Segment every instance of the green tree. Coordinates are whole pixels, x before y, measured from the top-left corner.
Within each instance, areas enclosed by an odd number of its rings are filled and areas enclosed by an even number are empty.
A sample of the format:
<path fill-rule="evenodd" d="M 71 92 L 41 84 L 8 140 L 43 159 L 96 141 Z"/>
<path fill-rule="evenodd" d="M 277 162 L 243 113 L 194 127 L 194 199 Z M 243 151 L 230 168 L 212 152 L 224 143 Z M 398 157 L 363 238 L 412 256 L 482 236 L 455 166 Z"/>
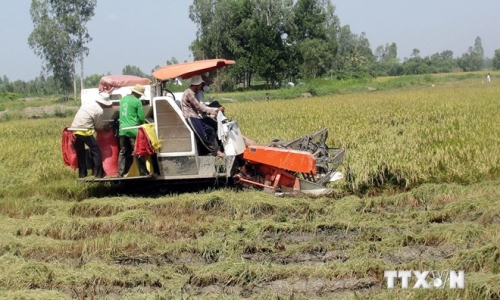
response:
<path fill-rule="evenodd" d="M 398 75 L 402 73 L 402 69 L 401 64 L 397 56 L 397 45 L 394 43 L 391 44 L 387 43 L 385 45 L 381 45 L 376 48 L 374 56 L 376 61 L 373 65 L 373 72 L 375 76 L 394 76 Z"/>
<path fill-rule="evenodd" d="M 2 93 L 13 92 L 12 84 L 10 82 L 9 78 L 5 75 L 3 76 L 2 85 L 2 89 L 1 91 Z"/>
<path fill-rule="evenodd" d="M 234 8 L 232 18 L 227 20 L 232 28 L 230 37 L 231 37 L 227 45 L 232 58 L 238 60 L 238 63 L 231 68 L 231 73 L 237 83 L 245 87 L 251 86 L 252 78 L 254 74 L 254 69 L 252 65 L 252 53 L 250 49 L 250 42 L 252 37 L 249 33 L 249 28 L 254 23 L 252 19 L 253 9 L 253 5 L 251 1 L 247 0 L 238 1 L 238 5 Z"/>
<path fill-rule="evenodd" d="M 422 70 L 425 68 L 422 65 L 424 64 L 424 60 L 420 57 L 420 50 L 416 48 L 415 47 L 410 55 L 410 58 L 405 58 L 405 60 L 402 65 L 404 74 L 411 74 L 413 75 L 418 74 L 422 74 Z"/>
<path fill-rule="evenodd" d="M 316 77 L 320 74 L 323 74 L 330 67 L 329 63 L 332 58 L 332 54 L 328 51 L 328 47 L 324 41 L 319 39 L 306 39 L 299 44 L 297 48 L 298 48 L 301 55 L 301 59 L 302 63 L 301 68 L 301 74 L 305 77 Z"/>
<path fill-rule="evenodd" d="M 482 46 L 481 37 L 476 37 L 475 41 L 474 46 L 469 47 L 468 51 L 461 56 L 461 57 L 457 59 L 457 65 L 464 71 L 477 71 L 483 69 L 484 59 L 484 51 Z"/>
<path fill-rule="evenodd" d="M 28 39 L 28 43 L 38 56 L 41 57 L 45 64 L 44 69 L 47 72 L 52 71 L 62 90 L 67 92 L 71 85 L 71 79 L 73 79 L 73 88 L 76 99 L 76 62 L 79 61 L 81 68 L 81 72 L 80 79 L 83 80 L 83 62 L 84 56 L 88 55 L 89 50 L 85 45 L 92 40 L 87 30 L 86 24 L 94 14 L 94 8 L 96 4 L 96 0 L 32 0 L 30 11 L 32 22 L 33 20 L 34 28 Z M 83 81 L 79 83 L 83 88 Z"/>
<path fill-rule="evenodd" d="M 469 47 L 469 48 L 468 52 L 464 53 L 461 57 L 457 59 L 457 64 L 464 72 L 475 71 L 481 70 L 483 65 L 483 57 L 479 54 L 481 53 L 476 52 L 473 47 Z"/>
<path fill-rule="evenodd" d="M 197 26 L 197 31 L 196 38 L 189 47 L 195 60 L 218 58 L 238 59 L 238 64 L 233 69 L 237 69 L 239 73 L 247 71 L 248 61 L 248 49 L 243 50 L 248 44 L 249 37 L 247 33 L 243 33 L 246 39 L 242 39 L 242 35 L 241 24 L 250 18 L 251 10 L 251 0 L 240 0 L 236 1 L 230 0 L 194 0 L 189 9 L 189 17 Z M 216 79 L 216 86 L 220 89 L 222 82 Z M 215 71 L 218 72 L 227 72 L 227 70 Z"/>
<path fill-rule="evenodd" d="M 278 81 L 281 77 L 285 76 L 287 49 L 285 42 L 286 28 L 291 23 L 290 14 L 293 1 L 289 0 L 272 1 L 268 0 L 194 0 L 190 8 L 190 19 L 197 24 L 197 37 L 190 47 L 196 60 L 201 59 L 215 58 L 238 59 L 238 64 L 232 68 L 237 81 L 244 81 L 248 86 L 254 73 L 261 76 L 270 84 Z"/>
<path fill-rule="evenodd" d="M 294 26 L 290 26 L 290 36 L 288 42 L 293 50 L 297 55 L 296 62 L 292 61 L 292 65 L 297 63 L 300 67 L 301 73 L 303 77 L 315 76 L 322 76 L 335 67 L 335 60 L 339 45 L 339 41 L 340 23 L 338 18 L 335 14 L 335 8 L 330 1 L 306 0 L 298 0 L 292 9 Z"/>
<path fill-rule="evenodd" d="M 97 88 L 102 77 L 106 75 L 102 74 L 92 74 L 87 77 L 86 77 L 84 82 L 86 87 L 90 87 Z"/>
<path fill-rule="evenodd" d="M 70 34 L 72 47 L 75 54 L 75 58 L 74 65 L 77 58 L 80 64 L 80 85 L 83 89 L 84 67 L 84 57 L 88 56 L 89 50 L 85 45 L 91 41 L 92 39 L 89 34 L 86 25 L 94 15 L 94 9 L 98 0 L 50 0 L 51 5 L 54 9 L 56 18 L 62 23 L 66 31 Z M 76 86 L 75 81 L 74 84 Z"/>
<path fill-rule="evenodd" d="M 175 57 L 170 58 L 172 59 L 166 61 L 166 65 L 172 65 L 180 63 L 178 61 Z"/>
<path fill-rule="evenodd" d="M 360 36 L 357 39 L 356 44 L 356 54 L 352 62 L 353 66 L 353 70 L 356 70 L 357 75 L 359 77 L 363 76 L 368 73 L 368 70 L 376 63 L 376 59 L 371 49 L 370 44 L 365 32 L 362 32 Z"/>
<path fill-rule="evenodd" d="M 492 69 L 492 60 L 493 62 L 492 58 L 486 57 L 484 57 L 483 62 L 483 69 Z"/>
<path fill-rule="evenodd" d="M 295 40 L 300 41 L 308 39 L 313 39 L 326 40 L 326 30 L 325 26 L 326 16 L 326 12 L 320 1 L 316 0 L 297 0 L 297 1 L 293 8 L 294 22 L 296 26 L 294 31 L 292 31 L 292 36 Z"/>
<path fill-rule="evenodd" d="M 48 0 L 33 0 L 30 9 L 31 18 L 34 25 L 34 29 L 28 39 L 29 46 L 34 50 L 35 54 L 44 60 L 45 64 L 43 68 L 46 73 L 52 71 L 58 83 L 61 90 L 65 93 L 71 88 L 72 64 L 74 58 L 71 47 L 69 34 L 63 30 L 62 26 L 55 18 L 51 10 Z"/>
<path fill-rule="evenodd" d="M 143 72 L 139 67 L 130 65 L 126 65 L 122 71 L 122 74 L 125 75 L 131 75 L 140 77 L 144 77 L 145 78 L 149 76 Z"/>
<path fill-rule="evenodd" d="M 249 28 L 250 37 L 249 49 L 251 56 L 251 63 L 256 73 L 264 79 L 269 86 L 274 87 L 284 78 L 286 73 L 288 60 L 288 48 L 285 37 L 287 34 L 287 28 L 289 28 L 291 19 L 289 15 L 293 2 L 288 0 L 275 1 L 271 0 L 254 0 L 253 5 L 252 22 Z"/>
<path fill-rule="evenodd" d="M 364 32 L 359 36 L 351 32 L 350 25 L 345 25 L 341 27 L 338 37 L 338 51 L 336 52 L 334 72 L 335 72 L 337 78 L 354 77 L 360 77 L 365 76 L 370 67 L 372 66 L 375 61 L 375 57 L 370 48 L 368 40 Z"/>
<path fill-rule="evenodd" d="M 481 38 L 479 37 L 480 36 L 476 37 L 474 45 L 474 52 L 478 54 L 479 56 L 484 57 L 484 50 L 482 44 Z"/>
<path fill-rule="evenodd" d="M 381 45 L 377 47 L 375 52 L 375 56 L 378 62 L 382 62 L 387 61 L 394 59 L 397 59 L 397 45 L 394 43 L 390 44 L 390 46 L 387 42 L 385 46 Z"/>
<path fill-rule="evenodd" d="M 194 0 L 189 9 L 189 16 L 192 21 L 196 23 L 198 28 L 197 33 L 196 40 L 191 46 L 195 60 L 218 58 L 228 58 L 228 53 L 226 50 L 227 40 L 230 35 L 231 26 L 228 20 L 234 15 L 233 10 L 237 8 L 239 2 L 228 0 Z"/>
<path fill-rule="evenodd" d="M 495 70 L 500 70 L 500 49 L 496 49 L 494 53 L 494 56 L 492 60 L 492 68 Z"/>
<path fill-rule="evenodd" d="M 234 80 L 249 87 L 253 76 L 261 77 L 271 86 L 283 80 L 292 80 L 301 74 L 305 77 L 310 76 L 321 76 L 337 65 L 335 61 L 339 47 L 340 22 L 335 13 L 335 8 L 329 0 L 195 0 L 190 7 L 190 18 L 197 26 L 197 35 L 190 47 L 195 59 L 204 59 L 218 57 L 237 60 L 238 64 L 230 68 Z M 367 39 L 360 39 L 356 41 L 355 63 L 350 65 L 353 70 L 361 66 L 366 67 L 371 57 L 371 50 L 364 45 Z"/>
<path fill-rule="evenodd" d="M 416 48 L 415 47 L 412 51 L 411 55 L 410 53 L 410 58 L 420 58 L 420 50 Z"/>
<path fill-rule="evenodd" d="M 445 50 L 440 53 L 436 53 L 430 56 L 430 65 L 435 73 L 444 73 L 451 72 L 455 66 L 455 62 L 453 58 L 453 52 L 450 50 Z"/>

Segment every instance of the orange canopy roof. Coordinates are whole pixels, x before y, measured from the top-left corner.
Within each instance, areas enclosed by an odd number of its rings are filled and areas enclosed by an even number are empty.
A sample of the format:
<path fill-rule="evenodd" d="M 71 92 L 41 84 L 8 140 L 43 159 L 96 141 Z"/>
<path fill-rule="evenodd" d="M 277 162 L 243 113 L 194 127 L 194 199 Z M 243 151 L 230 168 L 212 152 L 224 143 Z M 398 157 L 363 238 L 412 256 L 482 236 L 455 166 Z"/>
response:
<path fill-rule="evenodd" d="M 220 59 L 211 59 L 209 60 L 202 60 L 190 62 L 171 65 L 164 66 L 158 69 L 152 73 L 153 77 L 161 81 L 163 81 L 180 77 L 183 79 L 188 79 L 195 75 L 199 75 L 221 68 L 225 66 L 234 64 L 236 62 L 232 60 Z"/>

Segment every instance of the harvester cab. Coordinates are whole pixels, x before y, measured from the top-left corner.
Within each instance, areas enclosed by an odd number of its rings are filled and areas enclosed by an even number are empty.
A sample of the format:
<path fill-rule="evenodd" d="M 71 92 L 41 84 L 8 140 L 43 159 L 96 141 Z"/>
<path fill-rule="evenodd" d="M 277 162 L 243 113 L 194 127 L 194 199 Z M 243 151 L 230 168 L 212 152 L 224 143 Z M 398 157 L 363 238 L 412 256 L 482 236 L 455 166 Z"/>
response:
<path fill-rule="evenodd" d="M 136 147 L 136 155 L 144 149 L 137 149 L 138 144 L 151 146 L 145 154 L 148 170 L 153 176 L 139 176 L 135 162 L 124 177 L 117 177 L 118 151 L 117 130 L 97 132 L 97 140 L 102 153 L 104 170 L 107 176 L 103 178 L 83 178 L 87 182 L 118 182 L 129 183 L 141 181 L 160 181 L 164 184 L 183 182 L 217 181 L 260 189 L 280 195 L 302 193 L 316 196 L 332 193 L 325 185 L 340 176 L 336 170 L 343 159 L 345 151 L 340 148 L 330 148 L 325 144 L 329 131 L 325 128 L 311 135 L 303 136 L 288 142 L 274 141 L 267 145 L 259 145 L 249 144 L 241 132 L 237 121 L 228 119 L 221 111 L 217 116 L 217 136 L 224 151 L 225 157 L 213 156 L 204 149 L 192 128 L 183 116 L 180 101 L 183 93 L 172 93 L 166 87 L 166 81 L 178 78 L 186 79 L 233 64 L 234 60 L 212 59 L 166 66 L 158 69 L 152 74 L 155 82 L 151 84 L 149 79 L 126 75 L 106 76 L 102 78 L 99 88 L 82 90 L 82 101 L 93 101 L 99 92 L 108 92 L 113 103 L 112 107 L 104 109 L 103 119 L 113 124 L 119 124 L 119 100 L 130 92 L 136 83 L 143 85 L 146 90 L 141 100 L 148 124 L 139 126 Z"/>

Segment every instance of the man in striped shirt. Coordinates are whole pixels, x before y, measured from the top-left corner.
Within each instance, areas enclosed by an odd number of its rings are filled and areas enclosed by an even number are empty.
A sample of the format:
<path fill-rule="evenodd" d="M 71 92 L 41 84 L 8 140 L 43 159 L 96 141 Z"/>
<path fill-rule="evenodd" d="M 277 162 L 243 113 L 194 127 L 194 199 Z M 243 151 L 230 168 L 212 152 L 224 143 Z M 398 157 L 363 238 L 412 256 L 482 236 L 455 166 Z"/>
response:
<path fill-rule="evenodd" d="M 195 94 L 198 90 L 202 88 L 203 78 L 199 75 L 195 75 L 190 80 L 190 87 L 184 91 L 181 103 L 182 112 L 184 117 L 200 140 L 201 143 L 206 147 L 208 151 L 214 155 L 221 157 L 225 156 L 223 152 L 221 152 L 217 141 L 217 137 L 214 128 L 203 121 L 199 114 L 204 112 L 208 115 L 217 115 L 218 111 L 221 111 L 225 108 L 221 107 L 216 109 L 210 108 L 205 105 L 201 105 L 199 101 L 196 99 Z"/>

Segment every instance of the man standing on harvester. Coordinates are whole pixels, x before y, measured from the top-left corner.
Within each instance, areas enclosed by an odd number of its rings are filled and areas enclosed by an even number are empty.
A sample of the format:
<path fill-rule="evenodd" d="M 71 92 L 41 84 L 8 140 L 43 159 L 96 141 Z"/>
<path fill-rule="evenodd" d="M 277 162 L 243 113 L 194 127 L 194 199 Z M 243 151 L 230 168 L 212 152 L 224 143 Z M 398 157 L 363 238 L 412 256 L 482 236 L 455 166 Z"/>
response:
<path fill-rule="evenodd" d="M 123 177 L 129 170 L 133 162 L 134 156 L 136 157 L 137 165 L 139 170 L 140 176 L 146 176 L 150 175 L 147 169 L 145 157 L 142 156 L 135 156 L 134 151 L 137 133 L 139 126 L 145 123 L 145 117 L 142 103 L 139 99 L 144 95 L 145 88 L 141 85 L 137 83 L 132 90 L 131 94 L 124 97 L 120 100 L 119 117 L 120 124 L 119 129 L 119 141 L 120 147 L 118 163 L 118 173 L 119 177 Z"/>

